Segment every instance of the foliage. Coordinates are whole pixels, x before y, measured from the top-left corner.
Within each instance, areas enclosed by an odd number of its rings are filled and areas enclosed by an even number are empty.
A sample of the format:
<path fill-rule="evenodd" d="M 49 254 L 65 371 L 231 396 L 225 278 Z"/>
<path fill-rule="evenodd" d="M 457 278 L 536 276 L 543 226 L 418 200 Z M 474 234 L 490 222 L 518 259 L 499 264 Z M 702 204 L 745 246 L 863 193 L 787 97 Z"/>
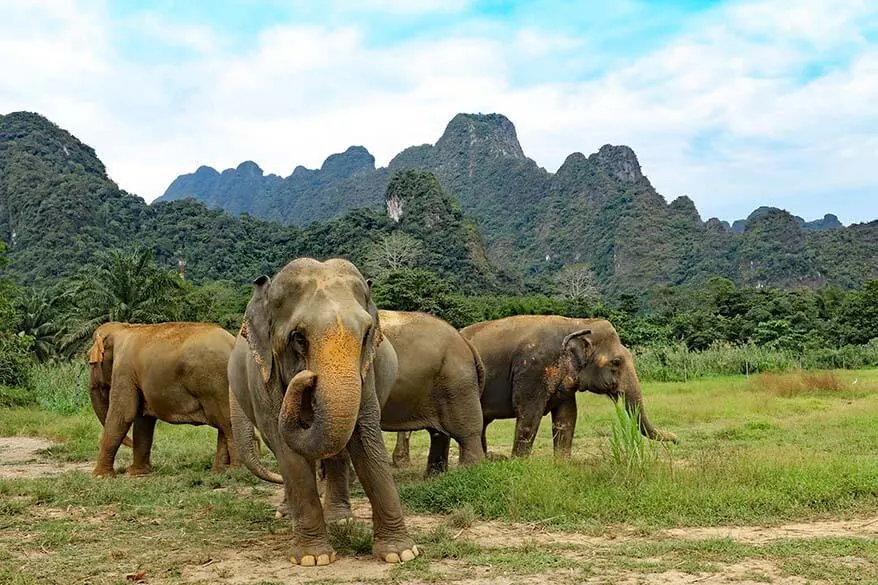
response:
<path fill-rule="evenodd" d="M 99 256 L 95 265 L 86 267 L 74 286 L 74 297 L 85 300 L 76 306 L 77 316 L 76 325 L 68 330 L 63 341 L 64 345 L 75 346 L 87 337 L 100 325 L 107 322 L 152 323 L 176 320 L 175 296 L 181 285 L 180 277 L 170 271 L 161 269 L 154 263 L 152 250 L 135 249 L 128 250 L 113 250 Z"/>
<path fill-rule="evenodd" d="M 380 275 L 387 271 L 391 271 L 415 267 L 423 252 L 424 247 L 421 241 L 404 232 L 396 231 L 380 236 L 368 249 L 365 255 L 364 268 L 373 274 Z"/>
<path fill-rule="evenodd" d="M 597 300 L 599 296 L 593 272 L 587 264 L 572 264 L 564 267 L 555 277 L 555 282 L 558 288 L 559 295 L 563 298 L 567 299 L 586 300 Z"/>
<path fill-rule="evenodd" d="M 32 402 L 43 410 L 66 415 L 84 411 L 91 411 L 90 399 L 87 392 L 88 382 L 88 374 L 87 367 L 83 360 L 78 360 L 73 362 L 52 362 L 37 364 L 30 370 L 28 379 L 27 388 Z"/>

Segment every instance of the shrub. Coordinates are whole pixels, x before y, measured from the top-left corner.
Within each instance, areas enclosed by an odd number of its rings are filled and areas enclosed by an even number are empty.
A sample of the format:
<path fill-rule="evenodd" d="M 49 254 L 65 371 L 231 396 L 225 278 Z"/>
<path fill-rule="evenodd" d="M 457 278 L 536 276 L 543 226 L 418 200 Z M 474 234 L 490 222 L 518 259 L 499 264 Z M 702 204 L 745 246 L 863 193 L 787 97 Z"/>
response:
<path fill-rule="evenodd" d="M 10 386 L 21 386 L 25 384 L 33 362 L 29 352 L 32 342 L 32 338 L 28 336 L 9 333 L 0 333 L 0 384 Z"/>

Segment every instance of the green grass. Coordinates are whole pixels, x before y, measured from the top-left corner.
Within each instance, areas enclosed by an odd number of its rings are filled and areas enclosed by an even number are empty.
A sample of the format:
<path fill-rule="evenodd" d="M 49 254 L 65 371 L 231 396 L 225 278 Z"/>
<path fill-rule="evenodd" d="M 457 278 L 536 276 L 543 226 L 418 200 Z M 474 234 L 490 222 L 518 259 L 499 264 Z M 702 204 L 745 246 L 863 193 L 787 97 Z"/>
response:
<path fill-rule="evenodd" d="M 633 573 L 648 581 L 653 573 L 674 570 L 701 576 L 745 560 L 769 563 L 771 570 L 753 569 L 749 579 L 766 582 L 781 575 L 839 583 L 878 581 L 877 540 L 858 537 L 781 539 L 758 545 L 726 539 L 687 540 L 659 537 L 664 527 L 766 524 L 823 519 L 874 517 L 878 497 L 878 370 L 859 370 L 812 378 L 720 377 L 680 383 L 644 383 L 645 410 L 656 425 L 679 435 L 679 445 L 646 442 L 648 455 L 629 465 L 628 453 L 637 453 L 639 437 L 631 433 L 632 423 L 604 397 L 579 394 L 579 414 L 571 460 L 553 459 L 549 420 L 543 421 L 531 459 L 488 462 L 466 469 L 455 469 L 456 447 L 452 447 L 452 471 L 434 480 L 422 479 L 429 439 L 424 431 L 412 435 L 412 467 L 393 471 L 408 514 L 444 514 L 432 528 L 414 531 L 424 556 L 390 571 L 378 583 L 417 580 L 424 582 L 545 575 L 561 582 L 575 582 L 591 575 L 606 575 L 608 583 Z M 148 477 L 99 480 L 80 470 L 46 478 L 0 480 L 0 583 L 124 583 L 124 574 L 145 568 L 152 579 L 169 583 L 183 582 L 186 568 L 208 563 L 224 550 L 245 550 L 256 559 L 277 560 L 288 556 L 289 522 L 275 520 L 268 496 L 277 490 L 240 470 L 217 475 L 210 473 L 216 434 L 212 428 L 158 423 L 153 458 L 155 473 Z M 60 442 L 46 456 L 59 462 L 94 462 L 101 428 L 86 402 L 67 410 L 79 394 L 73 392 L 55 402 L 42 398 L 41 406 L 0 409 L 0 435 L 43 436 Z M 523 521 L 524 542 L 508 546 L 488 545 L 467 537 L 484 520 Z M 367 523 L 332 529 L 331 539 L 341 555 L 369 558 L 373 536 Z M 633 540 L 604 539 L 595 545 L 540 544 L 525 537 L 546 529 L 613 536 L 622 528 L 636 535 Z M 515 421 L 497 421 L 488 428 L 489 449 L 509 455 Z M 122 448 L 116 463 L 117 470 L 130 463 L 130 450 Z M 59 374 L 61 388 L 77 375 L 74 370 Z M 386 434 L 388 449 L 393 448 L 393 434 Z"/>
<path fill-rule="evenodd" d="M 805 348 L 797 351 L 773 349 L 765 346 L 749 345 L 738 346 L 725 343 L 717 343 L 702 351 L 689 351 L 683 343 L 677 346 L 651 346 L 636 348 L 636 362 L 640 379 L 646 381 L 676 382 L 719 375 L 752 375 L 758 373 L 800 370 L 855 369 L 878 367 L 878 343 L 874 340 L 867 344 L 846 346 L 839 348 Z"/>
<path fill-rule="evenodd" d="M 685 383 L 644 384 L 645 409 L 654 423 L 678 434 L 681 443 L 673 445 L 649 442 L 654 455 L 631 482 L 631 473 L 620 473 L 612 448 L 614 428 L 631 442 L 636 439 L 624 433 L 612 403 L 597 396 L 579 395 L 580 408 L 572 461 L 557 461 L 552 458 L 550 426 L 545 420 L 535 443 L 535 457 L 525 461 L 514 460 L 494 462 L 459 471 L 425 483 L 410 483 L 401 487 L 404 500 L 414 511 L 448 513 L 468 503 L 479 517 L 537 521 L 564 528 L 591 529 L 608 524 L 622 523 L 645 527 L 771 522 L 802 518 L 867 513 L 878 507 L 878 406 L 878 370 L 837 373 L 851 390 L 823 393 L 803 393 L 788 397 L 760 389 L 744 377 L 714 378 Z M 512 421 L 496 421 L 489 429 L 489 448 L 508 455 L 513 433 Z M 422 438 L 413 434 L 413 445 Z"/>

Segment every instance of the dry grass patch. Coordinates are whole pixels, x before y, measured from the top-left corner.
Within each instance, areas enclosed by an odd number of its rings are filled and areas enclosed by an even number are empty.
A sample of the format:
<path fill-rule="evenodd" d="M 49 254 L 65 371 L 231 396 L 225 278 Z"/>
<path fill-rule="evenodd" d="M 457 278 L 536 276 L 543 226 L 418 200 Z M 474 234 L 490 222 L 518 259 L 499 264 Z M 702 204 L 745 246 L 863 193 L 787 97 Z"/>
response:
<path fill-rule="evenodd" d="M 783 397 L 793 397 L 805 394 L 825 392 L 830 393 L 840 393 L 852 390 L 850 381 L 842 378 L 835 371 L 819 371 L 813 372 L 797 371 L 786 373 L 764 373 L 753 376 L 749 383 L 751 390 L 764 391 Z"/>

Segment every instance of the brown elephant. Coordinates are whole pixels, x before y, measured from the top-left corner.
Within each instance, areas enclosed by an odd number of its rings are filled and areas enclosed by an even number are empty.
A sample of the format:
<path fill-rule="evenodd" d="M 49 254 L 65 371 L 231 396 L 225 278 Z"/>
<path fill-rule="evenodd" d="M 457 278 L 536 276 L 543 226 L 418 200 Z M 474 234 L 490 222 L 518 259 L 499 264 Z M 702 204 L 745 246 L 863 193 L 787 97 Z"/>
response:
<path fill-rule="evenodd" d="M 482 443 L 487 453 L 485 433 L 487 427 L 494 419 L 515 418 L 516 424 L 513 456 L 529 456 L 542 417 L 551 412 L 554 453 L 560 456 L 570 456 L 577 415 L 575 391 L 587 391 L 608 396 L 614 400 L 624 396 L 626 410 L 630 413 L 638 412 L 640 429 L 643 435 L 655 440 L 677 441 L 674 434 L 656 429 L 649 421 L 644 408 L 640 386 L 631 352 L 622 344 L 616 331 L 610 322 L 600 319 L 576 319 L 557 316 L 536 316 L 522 315 L 474 324 L 461 330 L 461 335 L 475 347 L 482 359 L 486 370 L 486 381 L 481 403 L 484 417 Z"/>
<path fill-rule="evenodd" d="M 381 429 L 387 431 L 407 431 L 427 429 L 432 437 L 426 475 L 433 475 L 446 471 L 451 437 L 460 445 L 460 465 L 479 463 L 485 457 L 480 438 L 483 423 L 480 402 L 481 393 L 484 386 L 484 368 L 478 353 L 450 324 L 436 317 L 424 313 L 381 310 L 379 314 L 384 335 L 393 344 L 400 362 L 397 379 L 382 410 Z M 402 465 L 408 461 L 408 432 L 399 432 L 393 458 L 394 465 Z"/>
<path fill-rule="evenodd" d="M 315 465 L 318 460 L 331 461 L 327 500 L 336 500 L 333 490 L 347 490 L 347 455 L 373 508 L 373 555 L 388 562 L 408 561 L 420 553 L 405 528 L 401 505 L 380 430 L 380 405 L 396 379 L 397 358 L 391 343 L 383 340 L 377 308 L 371 298 L 370 285 L 352 263 L 338 258 L 322 262 L 309 258 L 299 258 L 286 265 L 272 280 L 265 275 L 257 279 L 228 366 L 230 388 L 237 406 L 245 416 L 234 416 L 232 421 L 238 451 L 252 450 L 250 423 L 255 425 L 278 461 L 293 522 L 292 562 L 304 565 L 327 565 L 336 559 L 327 535 L 326 520 L 318 495 Z"/>
<path fill-rule="evenodd" d="M 94 411 L 104 428 L 94 474 L 100 476 L 115 476 L 113 466 L 116 454 L 133 422 L 133 463 L 125 472 L 130 475 L 142 475 L 151 472 L 150 456 L 155 426 L 157 419 L 176 424 L 210 425 L 218 429 L 217 446 L 212 471 L 221 471 L 231 460 L 227 438 L 232 434 L 226 365 L 236 338 L 215 324 L 178 322 L 143 325 L 112 322 L 101 326 L 93 333 L 93 343 L 88 352 L 90 371 L 89 392 Z"/>

